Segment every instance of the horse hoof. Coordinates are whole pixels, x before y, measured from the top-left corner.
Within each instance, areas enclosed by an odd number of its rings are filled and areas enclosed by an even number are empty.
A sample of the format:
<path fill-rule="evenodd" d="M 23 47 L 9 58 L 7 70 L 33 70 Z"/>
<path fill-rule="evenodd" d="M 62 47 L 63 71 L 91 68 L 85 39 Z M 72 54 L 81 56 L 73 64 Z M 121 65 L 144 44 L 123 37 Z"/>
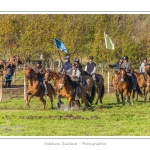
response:
<path fill-rule="evenodd" d="M 29 106 L 29 104 L 26 104 L 26 106 Z"/>
<path fill-rule="evenodd" d="M 60 108 L 61 106 L 58 102 L 57 104 L 57 108 Z"/>

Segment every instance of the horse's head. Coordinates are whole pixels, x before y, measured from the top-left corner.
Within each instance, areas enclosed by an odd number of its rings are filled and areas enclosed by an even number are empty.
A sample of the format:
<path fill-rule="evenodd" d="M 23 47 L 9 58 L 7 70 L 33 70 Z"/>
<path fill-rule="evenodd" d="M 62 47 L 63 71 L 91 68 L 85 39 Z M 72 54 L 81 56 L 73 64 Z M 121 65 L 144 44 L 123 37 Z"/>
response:
<path fill-rule="evenodd" d="M 113 79 L 116 83 L 118 80 L 119 72 L 118 71 L 114 71 L 113 75 Z"/>
<path fill-rule="evenodd" d="M 25 69 L 25 75 L 26 81 L 32 78 L 33 73 L 33 69 L 30 67 L 29 67 Z"/>
<path fill-rule="evenodd" d="M 145 71 L 149 76 L 150 74 L 150 64 L 146 64 L 148 65 L 145 65 Z"/>
<path fill-rule="evenodd" d="M 125 69 L 120 69 L 119 74 L 121 83 L 122 81 L 123 83 L 126 76 L 126 72 Z"/>

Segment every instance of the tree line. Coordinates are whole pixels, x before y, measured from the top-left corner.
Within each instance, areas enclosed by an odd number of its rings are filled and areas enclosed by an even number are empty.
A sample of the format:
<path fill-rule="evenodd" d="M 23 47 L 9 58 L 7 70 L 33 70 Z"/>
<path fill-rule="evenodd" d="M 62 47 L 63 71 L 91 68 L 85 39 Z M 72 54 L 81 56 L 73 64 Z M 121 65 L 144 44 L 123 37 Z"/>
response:
<path fill-rule="evenodd" d="M 3 15 L 3 13 L 0 17 L 0 54 L 1 58 L 5 59 L 12 55 L 19 55 L 26 59 L 39 59 L 40 55 L 42 54 L 45 60 L 55 59 L 59 57 L 57 52 L 59 51 L 56 47 L 54 42 L 54 38 L 57 38 L 64 42 L 65 45 L 69 51 L 70 58 L 78 57 L 82 60 L 83 59 L 87 59 L 88 55 L 93 55 L 96 63 L 103 62 L 113 62 L 117 61 L 118 56 L 123 56 L 127 55 L 135 68 L 138 66 L 144 56 L 150 57 L 150 36 L 149 32 L 150 26 L 150 15 L 146 14 L 84 14 L 7 14 Z M 115 50 L 110 50 L 106 49 L 105 45 L 104 36 L 104 31 L 110 36 L 115 45 Z M 60 52 L 62 57 L 64 57 L 65 53 Z"/>

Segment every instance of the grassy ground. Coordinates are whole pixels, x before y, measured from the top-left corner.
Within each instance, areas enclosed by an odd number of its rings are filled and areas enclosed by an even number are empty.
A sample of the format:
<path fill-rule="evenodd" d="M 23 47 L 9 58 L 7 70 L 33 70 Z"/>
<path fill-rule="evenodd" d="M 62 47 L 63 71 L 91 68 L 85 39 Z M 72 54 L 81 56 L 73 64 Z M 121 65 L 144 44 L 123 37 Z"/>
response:
<path fill-rule="evenodd" d="M 88 111 L 83 111 L 82 109 L 78 111 L 71 111 L 73 110 L 65 111 L 55 109 L 50 111 L 50 104 L 47 98 L 47 107 L 45 111 L 42 110 L 42 103 L 35 98 L 31 100 L 30 107 L 25 106 L 25 101 L 20 99 L 16 100 L 12 99 L 12 100 L 3 101 L 0 105 L 0 135 L 3 136 L 11 135 L 12 136 L 46 136 L 150 136 L 150 114 L 149 116 L 150 109 L 150 104 L 149 100 L 146 104 L 143 104 L 140 97 L 139 102 L 135 102 L 133 106 L 129 106 L 126 102 L 126 106 L 122 106 L 122 104 L 116 104 L 114 93 L 110 95 L 105 95 L 103 100 L 104 104 L 102 105 L 100 104 L 96 106 L 92 104 L 92 109 Z M 56 99 L 53 105 L 56 106 Z M 64 99 L 63 101 L 67 104 L 67 101 Z"/>

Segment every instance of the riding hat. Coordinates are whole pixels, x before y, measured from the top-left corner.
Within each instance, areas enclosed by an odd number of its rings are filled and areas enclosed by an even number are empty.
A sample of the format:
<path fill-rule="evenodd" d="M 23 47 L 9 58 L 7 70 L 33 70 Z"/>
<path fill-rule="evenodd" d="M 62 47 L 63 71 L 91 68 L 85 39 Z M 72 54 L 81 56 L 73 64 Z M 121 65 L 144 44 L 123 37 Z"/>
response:
<path fill-rule="evenodd" d="M 75 58 L 74 61 L 75 62 L 79 62 L 80 61 L 79 58 Z"/>
<path fill-rule="evenodd" d="M 89 56 L 89 59 L 93 59 L 93 56 Z"/>
<path fill-rule="evenodd" d="M 123 58 L 119 56 L 118 59 L 119 60 L 123 60 Z"/>
<path fill-rule="evenodd" d="M 37 60 L 36 63 L 37 64 L 42 64 L 42 61 L 41 60 Z"/>
<path fill-rule="evenodd" d="M 71 58 L 69 56 L 65 56 L 65 60 L 69 60 Z"/>
<path fill-rule="evenodd" d="M 147 60 L 147 57 L 144 57 L 143 60 Z"/>
<path fill-rule="evenodd" d="M 128 56 L 124 56 L 124 60 L 128 60 Z"/>

